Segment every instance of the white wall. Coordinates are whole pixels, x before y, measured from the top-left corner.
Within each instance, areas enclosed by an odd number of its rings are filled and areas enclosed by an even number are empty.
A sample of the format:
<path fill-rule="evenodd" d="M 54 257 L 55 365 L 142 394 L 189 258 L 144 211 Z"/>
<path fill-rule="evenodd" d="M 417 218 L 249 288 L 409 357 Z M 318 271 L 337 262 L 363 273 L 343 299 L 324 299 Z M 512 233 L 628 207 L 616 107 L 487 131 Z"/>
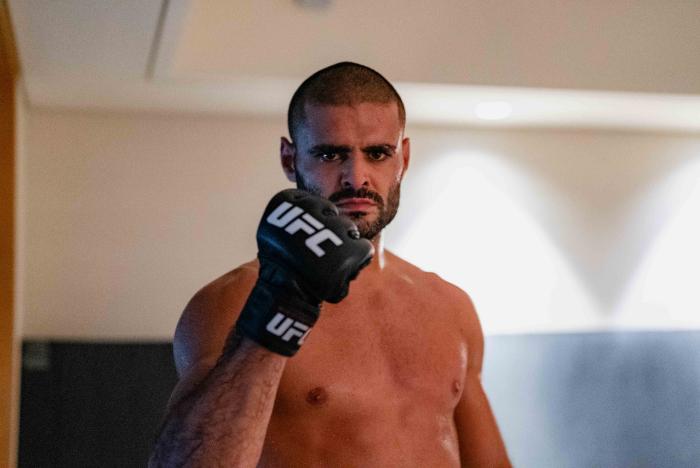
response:
<path fill-rule="evenodd" d="M 622 328 L 683 328 L 700 326 L 696 280 L 700 275 L 700 218 L 700 136 L 691 136 L 601 132 L 418 130 L 412 132 L 416 157 L 409 181 L 406 202 L 413 214 L 404 213 L 392 234 L 394 249 L 417 263 L 439 272 L 471 293 L 481 313 L 485 329 L 491 333 Z"/>
<path fill-rule="evenodd" d="M 692 280 L 700 275 L 700 253 L 695 241 L 700 233 L 700 147 L 699 135 L 558 131 L 448 129 L 409 127 L 413 145 L 412 166 L 403 187 L 402 209 L 387 235 L 387 246 L 425 269 L 433 270 L 467 290 L 476 302 L 486 333 L 580 330 L 608 328 L 694 328 L 700 326 L 700 298 Z M 284 131 L 283 119 L 255 120 L 250 118 L 93 113 L 34 109 L 27 111 L 21 186 L 25 226 L 22 251 L 23 272 L 24 336 L 93 339 L 169 339 L 183 305 L 201 285 L 255 255 L 254 232 L 263 206 L 274 191 L 288 186 L 277 163 L 278 136 Z"/>

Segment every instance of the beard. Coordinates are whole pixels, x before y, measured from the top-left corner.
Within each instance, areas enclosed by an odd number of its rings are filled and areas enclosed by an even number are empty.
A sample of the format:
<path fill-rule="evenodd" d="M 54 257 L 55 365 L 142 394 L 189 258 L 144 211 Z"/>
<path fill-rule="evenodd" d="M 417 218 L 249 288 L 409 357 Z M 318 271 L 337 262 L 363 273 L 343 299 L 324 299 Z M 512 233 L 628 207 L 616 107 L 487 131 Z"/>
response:
<path fill-rule="evenodd" d="M 398 181 L 391 186 L 386 201 L 377 192 L 364 188 L 357 189 L 347 188 L 333 193 L 327 197 L 324 196 L 319 188 L 307 182 L 295 168 L 297 188 L 327 199 L 334 203 L 346 198 L 365 198 L 370 199 L 377 204 L 378 214 L 374 221 L 367 220 L 368 214 L 360 211 L 347 213 L 347 215 L 357 227 L 362 238 L 373 240 L 394 218 L 398 210 L 400 198 L 400 187 L 401 183 Z"/>

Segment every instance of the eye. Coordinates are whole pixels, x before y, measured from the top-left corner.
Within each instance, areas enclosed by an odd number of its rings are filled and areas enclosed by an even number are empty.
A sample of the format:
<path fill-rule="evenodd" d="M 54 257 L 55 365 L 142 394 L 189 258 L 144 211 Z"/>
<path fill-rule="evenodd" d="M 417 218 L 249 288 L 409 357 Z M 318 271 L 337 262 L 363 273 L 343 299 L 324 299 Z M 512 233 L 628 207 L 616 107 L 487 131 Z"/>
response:
<path fill-rule="evenodd" d="M 338 161 L 342 158 L 342 154 L 337 152 L 324 152 L 320 153 L 317 153 L 315 156 L 319 159 L 323 161 L 328 162 Z"/>
<path fill-rule="evenodd" d="M 369 152 L 368 153 L 368 157 L 373 161 L 381 161 L 389 157 L 390 155 L 387 151 L 383 150 L 373 150 Z"/>
<path fill-rule="evenodd" d="M 314 157 L 324 162 L 331 162 L 338 161 L 342 160 L 345 155 L 343 153 L 336 151 L 321 151 L 314 154 Z"/>

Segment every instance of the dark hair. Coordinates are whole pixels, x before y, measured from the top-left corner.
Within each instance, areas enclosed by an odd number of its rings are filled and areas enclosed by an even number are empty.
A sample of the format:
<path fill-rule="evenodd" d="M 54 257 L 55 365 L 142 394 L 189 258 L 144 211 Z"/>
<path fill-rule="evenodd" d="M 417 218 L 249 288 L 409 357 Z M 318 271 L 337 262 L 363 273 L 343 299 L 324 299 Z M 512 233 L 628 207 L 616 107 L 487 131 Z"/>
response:
<path fill-rule="evenodd" d="M 320 70 L 310 76 L 301 84 L 292 97 L 289 106 L 287 118 L 290 137 L 294 142 L 297 129 L 306 119 L 304 107 L 308 103 L 326 105 L 352 105 L 364 102 L 386 103 L 397 102 L 399 117 L 401 126 L 405 126 L 405 108 L 399 95 L 389 81 L 376 71 L 366 66 L 350 62 L 341 62 Z"/>

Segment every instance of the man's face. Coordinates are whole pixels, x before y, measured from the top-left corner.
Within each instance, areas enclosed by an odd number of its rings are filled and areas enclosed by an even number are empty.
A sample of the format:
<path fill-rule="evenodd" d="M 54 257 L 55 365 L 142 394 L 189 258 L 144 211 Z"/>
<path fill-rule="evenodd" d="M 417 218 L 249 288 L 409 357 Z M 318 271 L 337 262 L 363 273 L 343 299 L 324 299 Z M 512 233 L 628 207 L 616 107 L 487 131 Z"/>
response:
<path fill-rule="evenodd" d="M 306 122 L 298 128 L 294 144 L 282 138 L 282 164 L 289 180 L 295 182 L 299 188 L 324 197 L 335 203 L 341 213 L 349 216 L 358 227 L 363 238 L 372 239 L 394 218 L 398 208 L 400 196 L 400 184 L 409 162 L 410 151 L 408 138 L 404 138 L 396 103 L 381 104 L 368 102 L 349 106 L 305 105 Z"/>

